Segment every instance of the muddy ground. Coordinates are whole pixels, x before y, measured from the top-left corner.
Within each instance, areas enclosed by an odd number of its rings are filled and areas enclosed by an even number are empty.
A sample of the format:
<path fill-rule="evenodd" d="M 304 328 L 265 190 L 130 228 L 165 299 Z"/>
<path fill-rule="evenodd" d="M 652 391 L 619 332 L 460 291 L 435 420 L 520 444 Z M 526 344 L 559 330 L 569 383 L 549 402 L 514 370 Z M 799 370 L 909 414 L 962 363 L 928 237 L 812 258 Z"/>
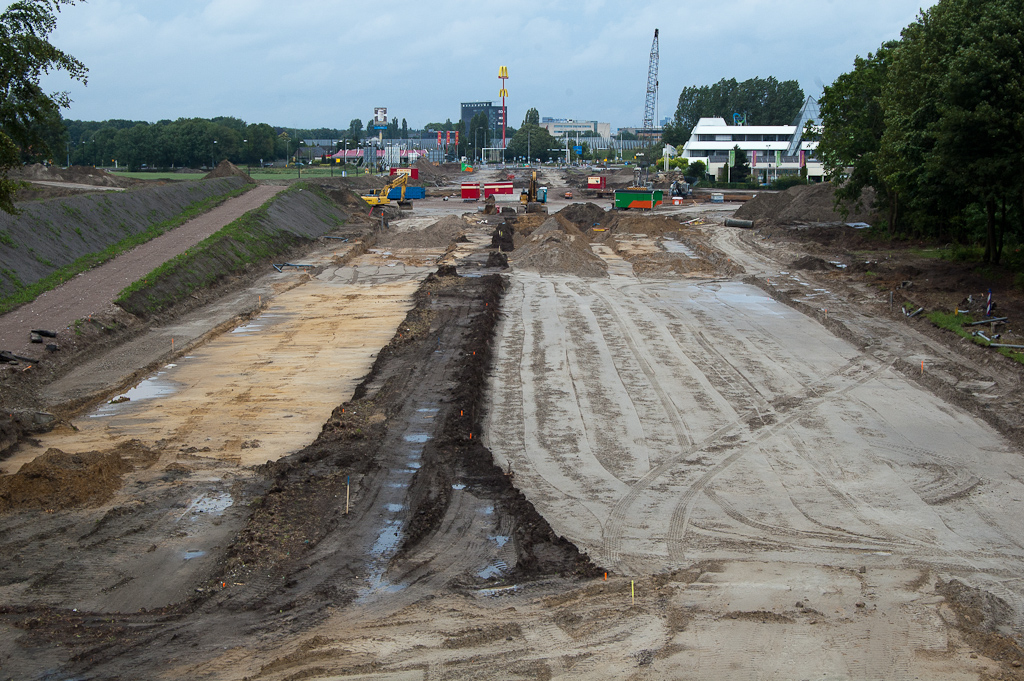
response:
<path fill-rule="evenodd" d="M 2 531 L 0 676 L 111 678 L 405 679 L 464 678 L 1020 678 L 1023 538 L 1015 522 L 1021 509 L 1020 365 L 914 318 L 888 308 L 888 289 L 854 265 L 866 246 L 855 231 L 830 226 L 741 230 L 723 227 L 719 210 L 668 206 L 649 217 L 578 205 L 560 216 L 447 216 L 464 208 L 429 199 L 360 251 L 334 244 L 306 254 L 314 267 L 251 282 L 279 317 L 260 322 L 259 311 L 221 351 L 214 332 L 181 358 L 220 368 L 223 380 L 211 401 L 161 410 L 159 401 L 105 405 L 134 419 L 41 436 L 21 451 L 46 452 L 58 436 L 65 443 L 0 482 Z M 402 282 L 407 312 L 387 343 L 343 364 L 366 375 L 324 415 L 313 442 L 272 450 L 266 433 L 297 416 L 305 379 L 278 382 L 275 363 L 307 353 L 295 333 L 356 347 L 364 325 L 394 325 L 368 301 L 360 322 L 334 311 L 289 330 L 317 298 L 363 295 Z M 931 268 L 895 295 L 940 304 L 946 280 L 968 282 L 947 296 L 970 295 L 973 274 L 932 258 Z M 244 417 L 246 400 L 258 397 L 259 411 L 230 438 L 197 434 L 217 425 L 219 399 Z M 493 235 L 503 223 L 515 233 L 509 269 L 487 266 Z M 314 389 L 342 395 L 340 361 L 322 351 L 309 361 L 340 380 Z M 224 311 L 189 324 L 231 323 Z M 201 369 L 187 382 L 202 390 Z M 94 418 L 80 410 L 67 423 Z"/>

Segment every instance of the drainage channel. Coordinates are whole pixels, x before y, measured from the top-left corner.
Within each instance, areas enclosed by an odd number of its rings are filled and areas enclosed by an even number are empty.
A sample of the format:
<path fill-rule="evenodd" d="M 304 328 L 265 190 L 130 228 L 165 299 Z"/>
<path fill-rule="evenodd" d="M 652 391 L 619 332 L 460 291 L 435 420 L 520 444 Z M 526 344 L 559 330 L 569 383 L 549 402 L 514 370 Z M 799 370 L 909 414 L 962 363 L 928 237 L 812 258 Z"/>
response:
<path fill-rule="evenodd" d="M 404 501 L 413 477 L 422 465 L 422 455 L 427 442 L 432 439 L 431 433 L 438 408 L 430 406 L 420 406 L 416 411 L 401 439 L 396 455 L 396 465 L 391 468 L 384 483 L 385 488 L 404 491 L 387 494 L 381 506 L 381 512 L 384 522 L 370 550 L 371 561 L 368 567 L 367 584 L 359 593 L 357 601 L 363 602 L 380 593 L 395 593 L 405 588 L 407 584 L 391 582 L 387 576 L 388 567 L 405 535 L 404 527 L 408 521 L 409 507 Z"/>

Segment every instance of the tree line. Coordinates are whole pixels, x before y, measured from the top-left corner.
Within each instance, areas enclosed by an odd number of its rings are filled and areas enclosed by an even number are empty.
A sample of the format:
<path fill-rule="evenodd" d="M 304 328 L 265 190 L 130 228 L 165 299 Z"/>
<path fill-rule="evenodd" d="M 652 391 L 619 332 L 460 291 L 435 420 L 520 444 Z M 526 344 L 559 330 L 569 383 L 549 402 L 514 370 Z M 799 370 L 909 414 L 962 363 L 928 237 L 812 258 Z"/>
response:
<path fill-rule="evenodd" d="M 789 125 L 799 112 L 805 100 L 804 93 L 796 80 L 779 81 L 773 76 L 764 79 L 757 77 L 740 82 L 735 79 L 723 79 L 711 85 L 685 87 L 679 96 L 673 119 L 664 126 L 663 139 L 666 144 L 679 145 L 688 141 L 693 128 L 701 117 L 722 117 L 730 125 L 734 123 L 734 114 L 738 115 L 744 125 Z"/>
<path fill-rule="evenodd" d="M 983 261 L 999 265 L 1005 246 L 1019 247 L 1024 236 L 1024 0 L 941 0 L 902 31 L 900 40 L 883 43 L 876 53 L 854 60 L 854 68 L 826 88 L 821 100 L 821 136 L 817 153 L 836 188 L 837 200 L 857 200 L 866 186 L 875 188 L 876 206 L 883 211 L 891 235 L 917 236 L 984 245 Z"/>

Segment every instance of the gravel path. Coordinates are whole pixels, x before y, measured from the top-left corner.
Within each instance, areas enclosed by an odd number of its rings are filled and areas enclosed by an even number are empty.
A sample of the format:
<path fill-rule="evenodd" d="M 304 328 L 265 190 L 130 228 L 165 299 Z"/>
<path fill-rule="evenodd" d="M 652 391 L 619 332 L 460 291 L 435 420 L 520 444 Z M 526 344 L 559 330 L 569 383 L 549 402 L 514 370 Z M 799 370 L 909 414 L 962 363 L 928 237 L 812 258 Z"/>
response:
<path fill-rule="evenodd" d="M 40 296 L 33 302 L 0 316 L 0 348 L 31 357 L 40 355 L 41 346 L 29 344 L 29 330 L 38 328 L 59 331 L 79 319 L 109 309 L 119 292 L 166 261 L 196 244 L 247 212 L 260 206 L 284 188 L 283 186 L 261 185 L 240 196 L 229 200 L 216 208 L 98 267 L 80 274 L 59 287 Z"/>

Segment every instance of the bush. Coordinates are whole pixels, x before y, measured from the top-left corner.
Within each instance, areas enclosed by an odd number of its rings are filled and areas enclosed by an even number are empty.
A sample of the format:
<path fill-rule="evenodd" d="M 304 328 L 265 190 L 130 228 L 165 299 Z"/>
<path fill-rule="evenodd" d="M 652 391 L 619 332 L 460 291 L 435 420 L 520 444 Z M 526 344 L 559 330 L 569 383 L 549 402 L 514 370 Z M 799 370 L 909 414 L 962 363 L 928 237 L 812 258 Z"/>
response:
<path fill-rule="evenodd" d="M 770 189 L 782 191 L 794 186 L 807 184 L 807 180 L 797 175 L 785 175 L 775 179 L 770 185 Z"/>

